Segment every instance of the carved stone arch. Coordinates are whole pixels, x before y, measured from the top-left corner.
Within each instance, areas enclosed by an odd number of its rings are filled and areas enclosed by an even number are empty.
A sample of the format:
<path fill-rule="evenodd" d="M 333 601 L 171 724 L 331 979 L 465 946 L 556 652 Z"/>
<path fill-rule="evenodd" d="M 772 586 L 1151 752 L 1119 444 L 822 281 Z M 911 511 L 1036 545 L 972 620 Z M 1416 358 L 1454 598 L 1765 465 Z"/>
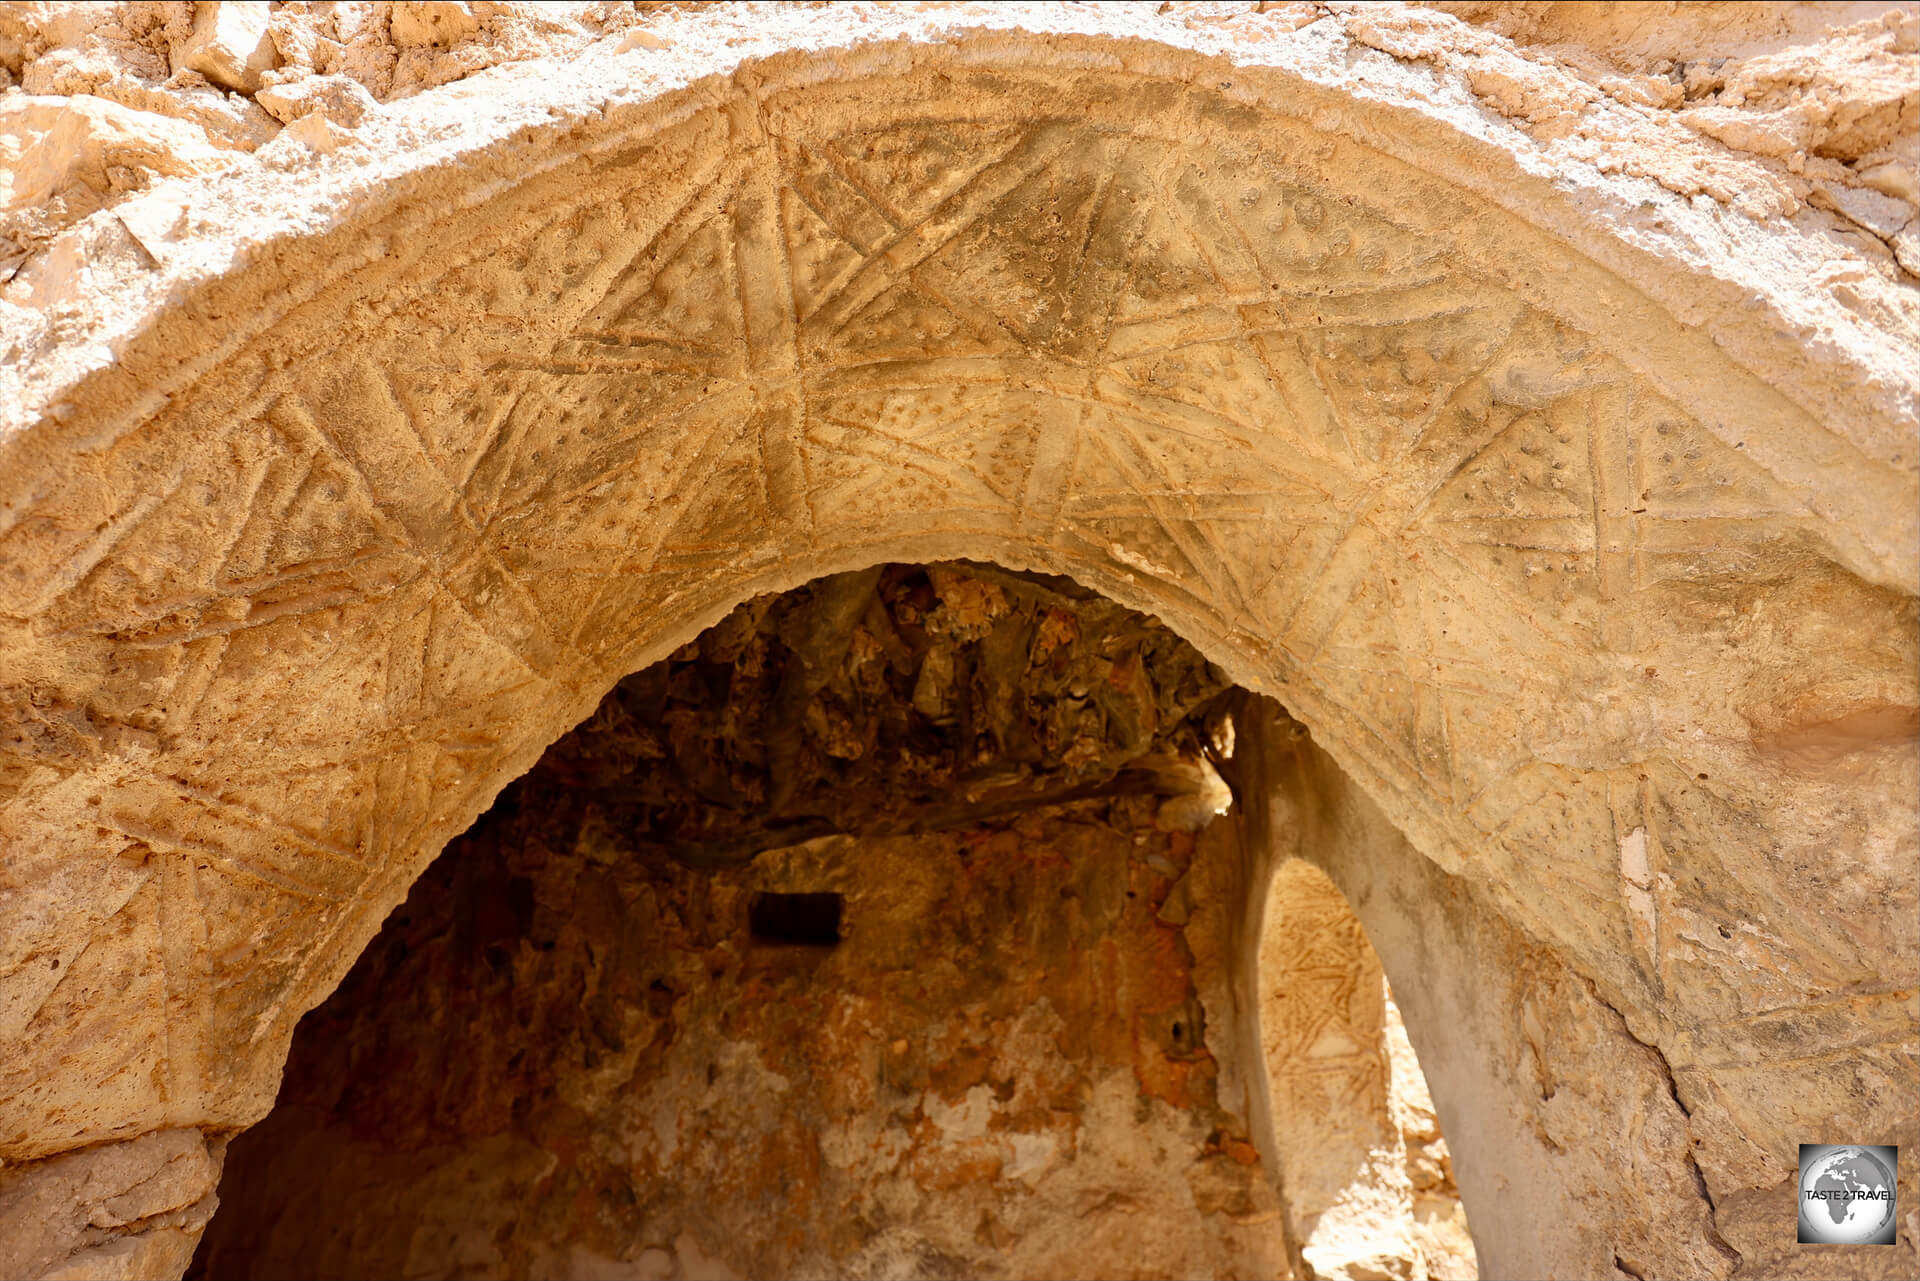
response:
<path fill-rule="evenodd" d="M 0 441 L 0 617 L 16 741 L 0 750 L 0 811 L 13 885 L 0 997 L 0 1152 L 19 1160 L 167 1127 L 240 1128 L 266 1112 L 294 1022 L 329 989 L 426 861 L 621 675 L 675 648 L 744 597 L 877 560 L 966 556 L 1066 574 L 1168 622 L 1250 688 L 1278 697 L 1425 857 L 1552 956 L 1662 1059 L 1706 1180 L 1723 1198 L 1780 1185 L 1797 1125 L 1886 1134 L 1907 1127 L 1912 1017 L 1886 948 L 1912 957 L 1912 833 L 1856 807 L 1861 786 L 1896 794 L 1911 778 L 1912 430 L 1852 403 L 1832 422 L 1800 373 L 1765 366 L 1767 315 L 1741 320 L 1712 270 L 1665 263 L 1459 127 L 1261 62 L 1108 37 L 1000 32 L 766 56 L 719 51 L 681 86 L 622 92 L 615 62 L 473 104 L 494 122 L 438 145 L 398 116 L 385 141 L 420 145 L 311 235 L 281 206 L 275 232 L 171 303 L 129 290 L 140 324 L 102 369 L 34 388 L 32 424 Z M 1809 853 L 1840 844 L 1873 851 L 1864 893 L 1823 879 L 1806 913 Z M 1827 1060 L 1782 1047 L 1806 1029 L 1849 1047 L 1858 1093 L 1818 1089 Z M 1690 281 L 1711 299 L 1682 319 L 1673 300 Z"/>

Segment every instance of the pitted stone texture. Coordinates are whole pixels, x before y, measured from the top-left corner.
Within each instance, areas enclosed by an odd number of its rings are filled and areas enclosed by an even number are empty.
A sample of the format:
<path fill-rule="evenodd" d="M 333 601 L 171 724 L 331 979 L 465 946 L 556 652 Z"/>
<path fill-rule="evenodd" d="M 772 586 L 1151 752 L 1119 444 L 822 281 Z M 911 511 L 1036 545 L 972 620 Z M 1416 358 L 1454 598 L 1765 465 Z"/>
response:
<path fill-rule="evenodd" d="M 1349 904 L 1385 967 L 1443 1127 L 1483 1275 L 1497 1276 L 1724 1275 L 1741 1273 L 1742 1257 L 1718 1232 L 1714 1202 L 1691 1158 L 1688 1110 L 1658 1049 L 1644 1044 L 1577 973 L 1519 931 L 1470 882 L 1447 874 L 1417 852 L 1358 787 L 1284 713 L 1256 702 L 1238 721 L 1244 746 L 1236 785 L 1264 799 L 1245 819 L 1251 831 L 1267 830 L 1274 858 L 1317 866 Z M 1317 875 L 1282 862 L 1266 938 L 1280 973 L 1263 973 L 1266 1044 L 1292 1050 L 1304 1022 L 1334 1039 L 1370 1024 L 1368 1006 L 1288 995 L 1279 986 L 1298 965 L 1300 932 L 1350 938 L 1356 929 L 1337 913 L 1325 924 L 1289 915 L 1287 884 L 1316 884 Z M 1401 1206 L 1336 1195 L 1311 1175 L 1301 1183 L 1302 1244 L 1338 1266 L 1372 1243 L 1365 1220 L 1406 1234 Z M 1284 1104 L 1299 1097 L 1303 1065 L 1283 1059 L 1273 1074 L 1274 1113 L 1281 1143 L 1304 1152 L 1317 1142 L 1353 1161 L 1359 1147 L 1337 1122 L 1310 1116 L 1287 1124 Z M 1366 971 L 1352 943 L 1332 948 L 1332 968 L 1347 981 Z M 1368 1054 L 1334 1054 L 1335 1079 L 1366 1081 Z M 1629 1222 L 1616 1213 L 1621 1204 L 1660 1205 L 1662 1213 Z M 1411 1126 L 1381 1145 L 1390 1157 Z M 1375 1177 L 1360 1184 L 1385 1190 L 1393 1186 Z"/>
<path fill-rule="evenodd" d="M 270 24 L 280 65 L 260 74 L 268 88 L 344 76 L 394 108 L 330 167 L 306 125 L 195 204 L 194 252 L 156 271 L 100 223 L 48 243 L 29 237 L 21 280 L 0 304 L 0 328 L 34 352 L 32 386 L 50 389 L 100 364 L 94 343 L 136 331 L 181 283 L 208 279 L 269 237 L 331 225 L 383 182 L 450 154 L 494 145 L 569 97 L 590 118 L 608 101 L 666 93 L 773 53 L 829 50 L 857 29 L 863 38 L 939 42 L 1020 31 L 1052 44 L 1096 33 L 1229 60 L 1242 79 L 1279 68 L 1297 91 L 1332 91 L 1321 120 L 1392 120 L 1371 139 L 1419 165 L 1438 165 L 1481 195 L 1541 225 L 1603 238 L 1583 247 L 1639 283 L 1686 324 L 1714 323 L 1727 350 L 1778 382 L 1805 376 L 1780 357 L 1803 345 L 1855 374 L 1819 380 L 1803 403 L 1849 405 L 1846 417 L 1912 418 L 1915 392 L 1903 353 L 1917 330 L 1911 295 L 1895 286 L 1912 273 L 1914 15 L 1910 6 L 1751 4 L 1731 23 L 1719 10 L 1687 8 L 1651 19 L 1640 11 L 1542 19 L 1534 5 L 1447 4 L 1478 23 L 1396 5 L 1179 3 L 1129 10 L 1022 5 L 856 6 L 833 17 L 747 5 L 663 6 L 487 3 L 446 45 L 395 43 L 412 30 L 408 7 L 352 4 L 276 10 Z M 0 71 L 38 94 L 91 94 L 202 129 L 215 145 L 249 153 L 275 137 L 275 117 L 188 70 L 166 74 L 193 25 L 188 9 L 162 3 L 41 3 L 0 11 Z M 1750 149 L 1789 115 L 1822 138 L 1831 119 L 1871 151 L 1849 161 Z M 484 84 L 436 96 L 431 89 L 493 67 Z M 1760 220 L 1765 234 L 1717 216 L 1727 204 Z M 300 173 L 295 200 L 262 199 L 263 187 L 290 193 L 288 173 Z M 478 93 L 491 110 L 477 115 L 462 104 Z M 1748 307 L 1756 294 L 1772 318 L 1762 321 Z M 1702 272 L 1731 287 L 1703 288 Z"/>
<path fill-rule="evenodd" d="M 1183 53 L 1160 18 L 1114 16 L 1131 41 L 1076 33 L 1067 8 L 1018 16 L 1040 33 L 955 34 L 932 18 L 861 9 L 894 44 L 739 61 L 829 42 L 820 17 L 784 12 L 744 54 L 688 29 L 656 73 L 612 53 L 389 108 L 330 160 L 283 141 L 262 154 L 299 197 L 282 207 L 233 172 L 207 181 L 207 232 L 134 271 L 88 222 L 68 248 L 74 292 L 21 328 L 0 465 L 0 818 L 8 881 L 0 975 L 0 1151 L 26 1158 L 164 1126 L 242 1126 L 264 1114 L 293 1021 L 323 996 L 434 851 L 622 675 L 671 650 L 747 595 L 878 560 L 965 555 L 1068 574 L 1167 621 L 1240 681 L 1278 694 L 1419 848 L 1572 970 L 1670 1065 L 1706 1183 L 1718 1199 L 1780 1183 L 1807 1128 L 1887 1142 L 1914 1133 L 1916 894 L 1915 414 L 1904 302 L 1862 277 L 1839 300 L 1801 232 L 1748 233 L 1633 181 L 1551 166 L 1523 135 L 1490 135 L 1458 82 L 1352 46 L 1323 23 L 1182 28 Z M 1611 1102 L 1591 1101 L 1590 1135 L 1612 1126 Z"/>
<path fill-rule="evenodd" d="M 1443 3 L 1419 6 L 1291 3 L 1258 6 L 1181 1 L 1157 6 L 1153 23 L 1177 44 L 1223 36 L 1237 45 L 1326 23 L 1361 48 L 1444 69 L 1467 87 L 1482 108 L 1556 153 L 1560 162 L 1645 177 L 1681 197 L 1700 195 L 1766 222 L 1812 207 L 1807 223 L 1874 276 L 1900 281 L 1916 272 L 1915 182 L 1920 20 L 1910 7 L 1875 2 L 1842 4 L 1751 3 L 1735 15 L 1699 4 L 1652 11 L 1588 4 L 1564 13 L 1540 4 Z M 99 94 L 139 112 L 184 121 L 219 145 L 251 152 L 292 119 L 271 100 L 309 80 L 350 80 L 381 102 L 409 97 L 502 65 L 534 58 L 567 58 L 602 40 L 619 52 L 672 50 L 690 34 L 663 6 L 573 2 L 268 5 L 261 0 L 187 5 L 56 0 L 0 10 L 0 89 L 18 80 L 37 94 Z M 702 5 L 698 29 L 738 44 L 769 16 L 751 6 Z M 60 219 L 15 242 L 31 254 Z"/>
<path fill-rule="evenodd" d="M 272 68 L 279 58 L 269 33 L 270 6 L 263 0 L 216 0 L 212 3 L 195 3 L 192 33 L 174 49 L 171 60 L 176 70 L 183 68 L 196 72 L 223 89 L 250 92 L 260 87 L 262 73 Z"/>

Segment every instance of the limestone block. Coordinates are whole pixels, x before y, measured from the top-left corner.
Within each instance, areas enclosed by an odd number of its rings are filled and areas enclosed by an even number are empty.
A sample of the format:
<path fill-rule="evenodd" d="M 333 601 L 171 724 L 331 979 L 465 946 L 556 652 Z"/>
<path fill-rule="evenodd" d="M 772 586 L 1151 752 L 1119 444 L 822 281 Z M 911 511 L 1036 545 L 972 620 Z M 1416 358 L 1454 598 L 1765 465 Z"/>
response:
<path fill-rule="evenodd" d="M 345 128 L 356 128 L 377 103 L 369 92 L 355 80 L 341 75 L 309 76 L 289 83 L 259 89 L 254 101 L 284 124 L 290 124 L 300 117 L 316 112 L 325 115 L 329 121 Z"/>
<path fill-rule="evenodd" d="M 150 1281 L 154 1278 L 172 1278 L 182 1275 L 191 1261 L 200 1235 L 199 1231 L 179 1228 L 157 1228 L 131 1237 L 122 1237 L 78 1251 L 43 1274 L 41 1281 Z"/>
<path fill-rule="evenodd" d="M 1910 228 L 1893 236 L 1890 243 L 1896 260 L 1909 275 L 1920 278 L 1920 232 Z"/>
<path fill-rule="evenodd" d="M 1805 120 L 1812 150 L 1843 160 L 1856 160 L 1912 133 L 1920 111 L 1920 17 L 1909 8 L 1893 7 L 1871 19 L 1839 30 L 1830 41 L 1798 44 L 1768 52 L 1728 68 L 1722 102 L 1758 110 L 1786 107 Z"/>
<path fill-rule="evenodd" d="M 1861 181 L 1873 189 L 1910 205 L 1920 205 L 1920 181 L 1913 166 L 1897 160 L 1886 160 L 1863 168 L 1860 174 Z"/>
<path fill-rule="evenodd" d="M 270 34 L 270 5 L 262 0 L 204 0 L 196 4 L 193 32 L 179 48 L 173 60 L 174 69 L 189 68 L 226 89 L 249 93 L 259 87 L 261 73 L 274 67 L 279 56 Z"/>
<path fill-rule="evenodd" d="M 1869 188 L 1837 186 L 1817 187 L 1809 203 L 1833 209 L 1857 224 L 1882 237 L 1890 237 L 1897 234 L 1915 220 L 1916 210 L 1913 203 Z"/>
<path fill-rule="evenodd" d="M 92 199 L 96 205 L 115 190 L 127 191 L 148 173 L 174 176 L 210 172 L 228 164 L 232 156 L 211 145 L 201 128 L 87 95 L 59 98 L 18 95 L 0 99 L 0 208 L 10 211 Z"/>
<path fill-rule="evenodd" d="M 0 1171 L 0 1276 L 86 1279 L 178 1275 L 192 1256 L 194 1246 L 218 1203 L 215 1193 L 225 1143 L 214 1149 L 197 1130 L 176 1128 Z"/>
<path fill-rule="evenodd" d="M 237 154 L 214 146 L 198 126 L 86 95 L 63 98 L 10 94 L 0 98 L 0 259 L 7 258 L 8 241 L 20 248 L 28 275 L 41 281 L 32 295 L 48 306 L 84 287 L 78 271 L 85 264 L 73 224 L 150 186 L 157 178 L 210 173 L 229 166 Z"/>
<path fill-rule="evenodd" d="M 122 203 L 115 208 L 115 215 L 139 245 L 156 261 L 166 259 L 182 238 L 187 221 L 188 205 L 185 197 L 177 190 L 161 190 Z"/>
<path fill-rule="evenodd" d="M 298 147 L 314 153 L 329 154 L 338 148 L 344 137 L 343 132 L 322 112 L 314 112 L 302 116 L 286 127 L 273 145 L 261 151 L 263 163 L 270 169 L 281 170 L 300 163 L 293 154 Z"/>

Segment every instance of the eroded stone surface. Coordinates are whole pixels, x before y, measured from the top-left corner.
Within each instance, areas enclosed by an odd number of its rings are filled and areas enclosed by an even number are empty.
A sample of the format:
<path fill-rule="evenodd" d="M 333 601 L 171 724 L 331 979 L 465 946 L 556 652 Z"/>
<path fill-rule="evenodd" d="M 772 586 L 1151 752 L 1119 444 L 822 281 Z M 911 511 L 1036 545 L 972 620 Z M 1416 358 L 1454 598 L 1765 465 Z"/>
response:
<path fill-rule="evenodd" d="M 276 1111 L 241 1142 L 223 1218 L 208 1240 L 207 1276 L 572 1275 L 582 1255 L 643 1271 L 648 1251 L 713 1260 L 734 1276 L 1290 1276 L 1279 1209 L 1242 1122 L 1218 1104 L 1203 1015 L 1177 931 L 1154 920 L 1162 899 L 1195 857 L 1193 838 L 1112 826 L 1103 815 L 1072 813 L 937 834 L 818 842 L 765 853 L 739 873 L 636 868 L 630 851 L 598 835 L 524 823 L 490 824 L 447 850 L 454 866 L 425 878 L 333 1002 L 310 1017 Z M 844 893 L 843 942 L 829 949 L 773 944 L 750 936 L 747 907 L 759 890 Z M 573 849 L 549 850 L 545 833 L 574 836 Z"/>
<path fill-rule="evenodd" d="M 1792 215 L 1807 201 L 1840 217 L 1831 230 L 1865 250 L 1866 260 L 1914 273 L 1916 75 L 1920 69 L 1920 37 L 1913 12 L 1896 4 L 1755 4 L 1736 16 L 1704 5 L 1678 5 L 1654 20 L 1617 5 L 1582 5 L 1582 13 L 1555 13 L 1549 5 L 1473 3 L 1424 4 L 1448 17 L 1379 5 L 1279 4 L 1254 15 L 1295 29 L 1318 21 L 1347 22 L 1356 42 L 1407 59 L 1450 63 L 1491 110 L 1586 160 L 1649 177 L 1681 195 L 1702 194 L 1762 217 Z M 0 23 L 0 73 L 38 93 L 103 93 L 142 111 L 194 120 L 214 134 L 232 134 L 231 120 L 219 120 L 218 89 L 236 94 L 229 118 L 262 88 L 275 96 L 309 78 L 351 79 L 382 101 L 410 96 L 505 63 L 573 54 L 594 40 L 612 40 L 625 49 L 669 50 L 674 37 L 647 25 L 661 6 L 608 3 L 424 3 L 291 5 L 228 1 L 193 6 L 142 3 L 24 5 Z M 1245 6 L 1182 3 L 1164 6 L 1159 15 L 1189 30 L 1248 23 Z M 1859 192 L 1889 193 L 1896 201 L 1879 219 L 1860 214 L 1872 198 Z M 256 122 L 246 140 L 250 150 L 272 134 Z M 722 10 L 702 18 L 729 24 L 743 20 Z M 1725 146 L 1725 153 L 1699 146 L 1702 137 Z M 291 119 L 260 100 L 282 124 Z"/>
<path fill-rule="evenodd" d="M 1254 702 L 1238 718 L 1242 743 L 1236 783 L 1255 799 L 1243 821 L 1251 832 L 1268 831 L 1274 859 L 1297 859 L 1322 869 L 1377 947 L 1435 1102 L 1484 1275 L 1724 1275 L 1742 1269 L 1744 1257 L 1720 1232 L 1714 1198 L 1691 1157 L 1689 1111 L 1658 1048 L 1644 1044 L 1576 972 L 1512 926 L 1476 888 L 1425 860 L 1297 724 L 1271 705 Z M 1376 1176 L 1359 1184 L 1373 1195 L 1354 1197 L 1307 1185 L 1304 1209 L 1331 1202 L 1322 1247 L 1339 1259 L 1365 1250 L 1368 1218 L 1392 1235 L 1409 1233 L 1407 1209 L 1393 1180 Z M 1341 915 L 1315 928 L 1312 900 L 1327 901 L 1325 883 L 1283 861 L 1268 947 L 1286 961 L 1301 928 L 1348 941 L 1332 951 L 1345 982 L 1367 971 Z M 1302 999 L 1304 1021 L 1269 974 L 1265 1005 L 1278 1005 L 1280 1044 L 1304 1022 L 1337 1033 L 1372 1023 L 1370 1005 Z M 1358 1157 L 1351 1128 L 1315 1119 L 1289 1124 L 1280 1105 L 1299 1088 L 1300 1070 L 1275 1069 L 1275 1129 Z M 1413 1183 L 1416 1171 L 1393 1160 L 1420 1131 L 1403 1120 L 1375 1160 Z M 1335 1072 L 1349 1082 L 1366 1083 L 1370 1055 L 1347 1052 Z M 1608 1208 L 1627 1203 L 1662 1207 L 1662 1214 L 1627 1223 Z M 1285 888 L 1292 879 L 1308 920 L 1287 921 Z M 1900 1259 L 1884 1259 L 1873 1266 L 1898 1271 Z M 1417 1110 L 1411 1098 L 1393 1110 Z"/>
<path fill-rule="evenodd" d="M 972 823 L 1041 806 L 1097 799 L 1117 792 L 1165 798 L 1148 806 L 1142 820 L 1172 830 L 1197 831 L 1229 802 L 1204 752 L 1207 717 L 1222 714 L 1229 683 L 1221 672 L 1163 626 L 1063 579 L 1011 574 L 989 566 L 937 563 L 930 566 L 881 566 L 822 579 L 796 591 L 749 601 L 666 660 L 621 680 L 585 724 L 543 754 L 535 778 L 591 789 L 611 821 L 647 852 L 703 868 L 738 861 L 766 849 L 831 834 L 894 835 Z"/>

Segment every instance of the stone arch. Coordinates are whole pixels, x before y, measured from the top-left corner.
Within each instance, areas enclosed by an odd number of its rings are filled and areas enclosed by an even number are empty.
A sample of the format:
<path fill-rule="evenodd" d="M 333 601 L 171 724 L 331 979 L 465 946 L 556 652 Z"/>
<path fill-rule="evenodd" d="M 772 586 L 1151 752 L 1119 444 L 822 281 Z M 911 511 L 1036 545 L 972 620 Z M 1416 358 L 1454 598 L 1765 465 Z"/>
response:
<path fill-rule="evenodd" d="M 1857 805 L 1912 782 L 1912 428 L 1865 393 L 1822 401 L 1847 371 L 1786 361 L 1765 305 L 1744 316 L 1719 266 L 1669 262 L 1460 125 L 1289 69 L 1257 46 L 1211 57 L 1147 40 L 992 31 L 803 52 L 707 51 L 673 83 L 631 88 L 617 59 L 500 95 L 442 140 L 401 112 L 381 138 L 419 153 L 357 176 L 322 166 L 235 261 L 125 288 L 134 329 L 29 383 L 30 425 L 0 440 L 0 594 L 16 740 L 0 764 L 12 869 L 0 1150 L 18 1160 L 169 1127 L 238 1128 L 264 1114 L 294 1021 L 333 984 L 427 858 L 621 675 L 678 645 L 745 595 L 876 560 L 966 556 L 1066 574 L 1168 621 L 1249 687 L 1280 697 L 1425 858 L 1546 949 L 1663 1060 L 1704 1181 L 1722 1199 L 1784 1187 L 1800 1093 L 1742 1065 L 1770 1061 L 1847 1132 L 1909 1130 L 1906 985 L 1886 955 L 1912 956 L 1912 832 Z M 1811 849 L 1866 848 L 1872 875 L 1857 887 L 1820 882 L 1824 913 L 1793 910 Z M 1804 1032 L 1850 1046 L 1855 1094 L 1813 1090 L 1824 1061 L 1778 1048 Z M 308 232 L 300 200 L 334 211 Z"/>
<path fill-rule="evenodd" d="M 1475 1274 L 1477 1262 L 1429 1088 L 1373 948 L 1351 906 L 1324 871 L 1301 858 L 1290 858 L 1274 870 L 1258 945 L 1259 1022 L 1281 1185 L 1284 1189 L 1303 1259 L 1317 1276 L 1393 1275 L 1408 1265 L 1430 1277 Z M 1484 1234 L 1496 1240 L 1509 1234 L 1497 1223 Z"/>

